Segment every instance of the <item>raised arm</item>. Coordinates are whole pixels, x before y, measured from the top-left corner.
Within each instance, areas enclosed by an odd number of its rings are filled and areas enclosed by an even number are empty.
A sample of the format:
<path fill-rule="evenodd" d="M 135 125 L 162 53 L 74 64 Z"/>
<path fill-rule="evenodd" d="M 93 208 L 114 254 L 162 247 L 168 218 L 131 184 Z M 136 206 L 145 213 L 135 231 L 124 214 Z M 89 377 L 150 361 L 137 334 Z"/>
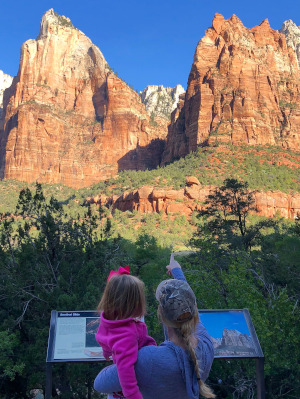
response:
<path fill-rule="evenodd" d="M 210 336 L 207 330 L 204 326 L 199 317 L 199 321 L 195 332 L 198 339 L 198 347 L 197 356 L 200 362 L 202 370 L 202 379 L 205 380 L 208 376 L 210 369 L 214 356 L 214 350 L 212 341 Z M 170 257 L 170 263 L 166 266 L 167 272 L 170 276 L 172 275 L 175 279 L 187 281 L 180 265 L 174 258 L 173 252 Z M 164 328 L 165 339 L 168 339 L 166 328 Z"/>
<path fill-rule="evenodd" d="M 168 275 L 171 276 L 172 276 L 176 279 L 186 281 L 184 274 L 180 265 L 174 258 L 174 253 L 171 253 L 169 265 L 166 266 Z"/>

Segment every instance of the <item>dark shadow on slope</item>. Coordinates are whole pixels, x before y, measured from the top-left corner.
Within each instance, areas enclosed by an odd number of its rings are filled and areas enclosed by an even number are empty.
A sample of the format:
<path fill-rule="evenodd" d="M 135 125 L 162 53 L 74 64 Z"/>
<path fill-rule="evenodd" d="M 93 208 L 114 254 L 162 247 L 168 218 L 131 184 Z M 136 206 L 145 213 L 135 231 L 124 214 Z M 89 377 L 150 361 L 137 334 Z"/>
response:
<path fill-rule="evenodd" d="M 153 139 L 148 146 L 139 146 L 135 149 L 128 152 L 123 157 L 118 160 L 118 171 L 129 170 L 150 170 L 155 168 L 160 165 L 165 145 L 165 140 L 161 139 Z"/>
<path fill-rule="evenodd" d="M 7 142 L 10 131 L 18 126 L 18 112 L 17 112 L 10 118 L 6 124 L 5 129 L 4 131 L 3 126 L 4 122 L 2 119 L 0 126 L 0 179 L 4 178 L 6 162 L 6 154 L 8 150 L 7 151 L 6 145 L 7 147 Z"/>

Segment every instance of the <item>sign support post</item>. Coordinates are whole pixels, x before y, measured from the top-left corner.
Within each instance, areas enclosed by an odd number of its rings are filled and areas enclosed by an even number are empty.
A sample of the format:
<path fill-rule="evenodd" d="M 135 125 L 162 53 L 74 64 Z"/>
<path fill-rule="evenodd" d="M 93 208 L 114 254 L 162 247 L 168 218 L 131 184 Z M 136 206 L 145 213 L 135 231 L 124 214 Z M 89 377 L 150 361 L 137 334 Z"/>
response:
<path fill-rule="evenodd" d="M 46 363 L 46 380 L 45 395 L 45 399 L 51 399 L 52 397 L 52 363 Z"/>
<path fill-rule="evenodd" d="M 257 398 L 260 399 L 265 399 L 265 392 L 264 373 L 264 358 L 262 357 L 256 359 L 256 373 L 257 393 Z"/>

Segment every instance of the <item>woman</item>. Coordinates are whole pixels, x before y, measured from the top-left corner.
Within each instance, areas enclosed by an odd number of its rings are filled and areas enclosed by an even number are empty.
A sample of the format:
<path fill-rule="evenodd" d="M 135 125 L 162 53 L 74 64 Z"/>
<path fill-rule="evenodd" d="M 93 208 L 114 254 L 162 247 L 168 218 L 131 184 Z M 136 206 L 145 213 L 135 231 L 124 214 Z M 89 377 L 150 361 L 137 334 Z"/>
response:
<path fill-rule="evenodd" d="M 207 331 L 199 320 L 195 295 L 185 279 L 184 275 L 178 262 L 174 260 L 174 255 L 172 254 L 167 270 L 174 278 L 160 283 L 156 291 L 156 297 L 159 303 L 158 314 L 164 324 L 166 332 L 169 338 L 159 346 L 147 346 L 139 350 L 138 359 L 135 365 L 135 369 L 138 385 L 144 399 L 198 399 L 200 395 L 210 398 L 216 397 L 204 382 L 208 376 L 214 356 L 213 344 Z M 116 365 L 111 365 L 102 370 L 95 379 L 94 388 L 99 392 L 108 393 L 121 391 Z"/>

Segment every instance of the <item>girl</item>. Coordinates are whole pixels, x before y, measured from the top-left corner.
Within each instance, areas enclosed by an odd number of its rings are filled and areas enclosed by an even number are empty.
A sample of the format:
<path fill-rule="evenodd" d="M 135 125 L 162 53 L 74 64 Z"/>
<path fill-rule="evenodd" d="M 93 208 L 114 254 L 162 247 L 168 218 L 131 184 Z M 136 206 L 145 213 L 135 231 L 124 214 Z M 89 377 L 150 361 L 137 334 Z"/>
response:
<path fill-rule="evenodd" d="M 134 365 L 137 360 L 138 350 L 145 346 L 156 345 L 154 339 L 148 336 L 146 324 L 137 318 L 145 316 L 146 305 L 144 289 L 144 283 L 136 277 L 130 275 L 128 266 L 124 268 L 120 267 L 118 272 L 111 271 L 104 292 L 98 307 L 101 312 L 99 329 L 96 335 L 96 340 L 102 346 L 104 356 L 108 361 L 111 355 L 115 364 L 116 364 L 119 378 L 123 393 L 121 396 L 114 395 L 114 397 L 125 397 L 128 399 L 142 399 L 142 395 L 139 390 L 136 379 Z"/>

